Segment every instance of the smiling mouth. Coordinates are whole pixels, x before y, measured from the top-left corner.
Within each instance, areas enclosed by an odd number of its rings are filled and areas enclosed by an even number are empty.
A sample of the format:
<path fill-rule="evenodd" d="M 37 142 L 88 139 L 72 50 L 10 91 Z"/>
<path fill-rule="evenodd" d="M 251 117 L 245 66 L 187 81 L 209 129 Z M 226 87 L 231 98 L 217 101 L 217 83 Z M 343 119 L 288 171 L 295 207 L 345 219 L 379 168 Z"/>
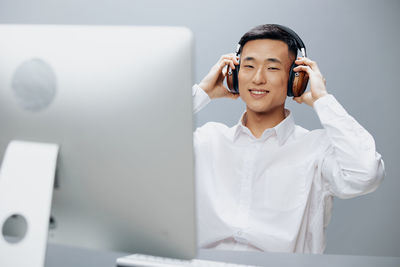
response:
<path fill-rule="evenodd" d="M 269 90 L 253 89 L 249 89 L 249 91 L 251 94 L 258 95 L 263 95 L 269 93 Z"/>

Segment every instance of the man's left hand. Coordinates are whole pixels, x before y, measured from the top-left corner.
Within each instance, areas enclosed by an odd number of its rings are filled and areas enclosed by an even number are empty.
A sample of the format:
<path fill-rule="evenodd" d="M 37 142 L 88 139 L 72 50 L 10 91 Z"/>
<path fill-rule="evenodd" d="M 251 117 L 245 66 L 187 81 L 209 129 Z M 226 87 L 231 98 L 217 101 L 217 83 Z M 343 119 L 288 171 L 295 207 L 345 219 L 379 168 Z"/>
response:
<path fill-rule="evenodd" d="M 298 103 L 305 103 L 311 107 L 315 101 L 321 97 L 327 95 L 328 93 L 326 89 L 326 80 L 322 75 L 318 67 L 317 63 L 305 57 L 299 57 L 295 62 L 298 66 L 293 69 L 295 71 L 304 71 L 308 73 L 310 86 L 310 91 L 304 92 L 301 96 L 297 97 L 293 97 L 293 101 L 294 100 Z"/>

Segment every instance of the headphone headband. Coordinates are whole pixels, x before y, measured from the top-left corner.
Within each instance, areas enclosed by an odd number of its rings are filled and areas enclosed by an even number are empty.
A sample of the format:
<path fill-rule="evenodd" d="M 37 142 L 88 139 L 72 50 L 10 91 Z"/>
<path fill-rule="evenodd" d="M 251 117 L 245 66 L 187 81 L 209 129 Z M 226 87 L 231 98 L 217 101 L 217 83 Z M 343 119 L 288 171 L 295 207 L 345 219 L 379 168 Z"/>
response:
<path fill-rule="evenodd" d="M 307 56 L 306 52 L 306 48 L 304 43 L 297 33 L 295 32 L 291 29 L 285 26 L 277 24 L 273 24 L 282 30 L 286 32 L 290 35 L 296 40 L 298 48 L 302 53 L 303 57 L 305 57 Z"/>
<path fill-rule="evenodd" d="M 300 50 L 302 54 L 303 58 L 307 56 L 305 44 L 304 43 L 297 33 L 285 26 L 277 24 L 270 24 L 277 27 L 291 36 L 296 42 L 298 50 Z M 239 42 L 236 49 L 236 56 L 237 56 L 242 53 L 241 52 L 242 46 L 240 42 Z"/>

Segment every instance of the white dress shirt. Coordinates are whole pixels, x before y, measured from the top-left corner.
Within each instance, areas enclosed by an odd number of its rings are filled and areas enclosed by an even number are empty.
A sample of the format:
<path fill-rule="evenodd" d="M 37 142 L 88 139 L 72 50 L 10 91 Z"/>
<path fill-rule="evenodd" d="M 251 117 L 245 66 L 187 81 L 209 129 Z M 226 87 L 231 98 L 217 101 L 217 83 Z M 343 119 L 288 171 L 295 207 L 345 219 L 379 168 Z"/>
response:
<path fill-rule="evenodd" d="M 265 130 L 260 138 L 256 138 L 243 123 L 245 112 L 237 124 L 230 128 L 221 123 L 210 122 L 196 129 L 194 133 L 195 168 L 197 199 L 198 243 L 201 248 L 210 248 L 236 250 L 257 250 L 275 252 L 323 253 L 326 245 L 326 228 L 331 217 L 333 197 L 350 198 L 374 191 L 383 179 L 384 173 L 384 165 L 381 155 L 376 152 L 373 137 L 352 117 L 343 108 L 331 94 L 316 100 L 313 106 L 324 128 L 310 131 L 295 124 L 292 114 L 285 108 L 286 118 L 276 126 Z M 194 106 L 194 112 L 198 111 L 211 100 L 208 96 L 198 85 L 192 87 Z"/>

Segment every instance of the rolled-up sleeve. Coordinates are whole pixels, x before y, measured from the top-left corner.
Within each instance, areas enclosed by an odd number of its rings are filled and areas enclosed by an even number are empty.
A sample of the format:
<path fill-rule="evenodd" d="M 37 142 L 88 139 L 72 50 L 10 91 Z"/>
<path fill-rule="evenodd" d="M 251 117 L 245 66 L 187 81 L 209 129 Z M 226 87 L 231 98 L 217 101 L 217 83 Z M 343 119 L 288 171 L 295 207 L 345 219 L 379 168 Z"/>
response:
<path fill-rule="evenodd" d="M 211 100 L 205 91 L 200 87 L 196 84 L 192 86 L 193 111 L 193 113 L 197 113 L 199 111 L 208 104 Z"/>
<path fill-rule="evenodd" d="M 321 175 L 327 187 L 331 194 L 340 198 L 349 198 L 369 193 L 375 190 L 382 181 L 385 174 L 382 156 L 376 151 L 374 137 L 365 129 L 351 116 L 346 111 L 334 97 L 333 95 L 327 95 L 314 102 L 314 108 L 325 130 L 327 141 L 327 145 L 321 163 Z"/>

